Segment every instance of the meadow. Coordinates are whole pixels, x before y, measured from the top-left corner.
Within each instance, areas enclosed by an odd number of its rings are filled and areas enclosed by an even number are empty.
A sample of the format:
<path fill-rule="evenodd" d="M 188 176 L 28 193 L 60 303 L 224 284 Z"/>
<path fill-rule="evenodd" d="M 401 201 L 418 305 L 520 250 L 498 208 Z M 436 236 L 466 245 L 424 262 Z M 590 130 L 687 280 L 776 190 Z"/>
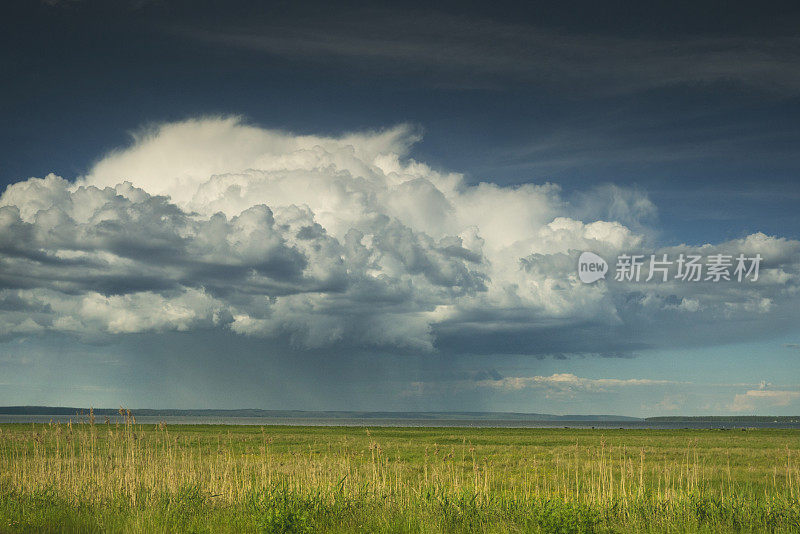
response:
<path fill-rule="evenodd" d="M 118 421 L 65 424 L 0 424 L 0 532 L 564 532 L 800 532 L 800 430 L 634 430 L 194 426 L 141 425 L 125 414 Z"/>

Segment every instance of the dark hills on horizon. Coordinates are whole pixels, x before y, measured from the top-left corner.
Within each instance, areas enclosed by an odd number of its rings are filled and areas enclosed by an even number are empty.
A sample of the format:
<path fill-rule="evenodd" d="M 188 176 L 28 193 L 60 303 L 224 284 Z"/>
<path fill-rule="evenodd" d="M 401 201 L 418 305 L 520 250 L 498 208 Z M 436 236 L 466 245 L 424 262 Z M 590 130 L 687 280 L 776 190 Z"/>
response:
<path fill-rule="evenodd" d="M 482 420 L 551 421 L 638 421 L 661 422 L 690 421 L 722 422 L 726 421 L 757 422 L 800 422 L 800 416 L 661 416 L 644 418 L 616 415 L 584 415 L 578 414 L 560 415 L 536 413 L 496 412 L 462 412 L 342 411 L 270 410 L 252 409 L 131 409 L 131 413 L 138 416 L 159 417 L 175 416 L 240 417 L 258 417 L 308 419 L 328 418 L 333 419 L 400 419 L 423 420 Z M 89 408 L 40 406 L 0 406 L 0 415 L 61 416 L 73 415 L 83 417 L 88 415 Z M 94 416 L 119 416 L 119 408 L 94 408 Z"/>
<path fill-rule="evenodd" d="M 643 418 L 613 415 L 560 415 L 533 413 L 495 412 L 465 412 L 371 411 L 335 411 L 279 410 L 255 409 L 131 409 L 132 414 L 140 416 L 190 416 L 235 417 L 311 418 L 330 418 L 334 419 L 347 418 L 372 419 L 483 419 L 549 421 L 565 420 L 578 421 L 641 421 Z M 83 416 L 88 414 L 89 408 L 38 406 L 0 406 L 0 415 L 76 415 Z M 119 416 L 119 408 L 93 408 L 95 416 Z"/>

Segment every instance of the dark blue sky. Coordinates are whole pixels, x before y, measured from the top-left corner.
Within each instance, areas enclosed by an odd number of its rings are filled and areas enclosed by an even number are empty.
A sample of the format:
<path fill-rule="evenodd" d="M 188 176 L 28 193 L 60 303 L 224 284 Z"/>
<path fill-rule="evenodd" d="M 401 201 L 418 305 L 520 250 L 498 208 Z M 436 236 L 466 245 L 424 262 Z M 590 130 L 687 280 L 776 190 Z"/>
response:
<path fill-rule="evenodd" d="M 352 4 L 348 7 L 254 2 L 23 2 L 4 4 L 2 48 L 3 81 L 0 98 L 0 181 L 7 183 L 52 172 L 71 179 L 83 173 L 105 152 L 129 143 L 129 132 L 148 124 L 210 114 L 238 114 L 259 125 L 305 133 L 330 134 L 410 122 L 425 132 L 413 155 L 422 161 L 500 184 L 554 181 L 569 191 L 604 182 L 639 185 L 657 205 L 664 241 L 697 243 L 736 237 L 756 231 L 793 237 L 800 235 L 796 206 L 800 196 L 797 174 L 800 163 L 800 73 L 798 69 L 798 8 L 790 4 L 762 6 L 663 3 L 642 5 L 587 2 L 451 5 L 434 10 L 420 5 Z"/>
<path fill-rule="evenodd" d="M 145 407 L 244 407 L 316 409 L 473 409 L 552 412 L 683 413 L 796 413 L 799 401 L 797 297 L 800 293 L 800 5 L 697 2 L 505 2 L 300 4 L 289 2 L 11 0 L 0 7 L 0 189 L 19 184 L 1 205 L 0 264 L 0 383 L 0 404 L 127 404 Z M 677 252 L 708 243 L 765 253 L 765 275 L 760 286 L 583 286 L 577 282 L 569 254 L 591 238 L 618 253 L 638 235 L 649 249 Z M 410 131 L 422 134 L 408 156 L 444 172 L 464 173 L 466 184 L 556 184 L 562 192 L 533 188 L 455 188 L 435 172 L 402 167 L 414 179 L 378 195 L 391 165 L 377 164 L 370 147 L 381 143 L 398 153 Z M 237 236 L 243 249 L 218 251 L 220 232 L 234 242 L 243 209 L 268 204 L 273 211 L 251 211 L 260 229 L 300 216 L 290 210 L 306 201 L 282 181 L 283 171 L 298 181 L 319 179 L 307 202 L 313 224 L 294 234 L 281 225 L 275 249 L 257 248 L 269 239 Z M 344 174 L 354 179 L 341 201 L 342 217 L 371 236 L 363 249 L 389 260 L 371 272 L 329 207 L 323 192 Z M 18 183 L 50 173 L 103 188 L 130 178 L 145 193 L 76 191 L 59 181 Z M 241 205 L 202 189 L 227 172 L 253 195 Z M 308 147 L 295 135 L 318 135 L 315 155 L 337 172 L 322 178 L 305 168 Z M 285 271 L 252 285 L 248 269 L 266 268 L 277 254 Z M 190 192 L 174 185 L 193 158 L 202 159 Z M 339 138 L 354 131 L 358 162 L 348 160 Z M 266 160 L 231 145 L 230 138 L 254 143 Z M 164 147 L 175 147 L 175 161 L 148 163 Z M 197 154 L 191 144 L 210 131 L 209 154 Z M 405 124 L 390 142 L 372 133 Z M 596 221 L 618 221 L 628 228 L 586 227 Z M 372 206 L 361 185 L 381 200 Z M 233 152 L 231 168 L 216 164 Z M 417 263 L 400 261 L 410 248 Z M 276 142 L 275 129 L 293 134 Z M 186 198 L 160 199 L 165 190 Z M 375 336 L 362 325 L 375 319 Z"/>

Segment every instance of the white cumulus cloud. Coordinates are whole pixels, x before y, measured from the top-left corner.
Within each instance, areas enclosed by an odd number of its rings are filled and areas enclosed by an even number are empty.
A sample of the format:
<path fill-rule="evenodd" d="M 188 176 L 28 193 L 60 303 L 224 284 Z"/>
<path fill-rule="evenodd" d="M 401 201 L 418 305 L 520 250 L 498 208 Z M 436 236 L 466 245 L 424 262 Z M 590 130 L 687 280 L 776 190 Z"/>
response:
<path fill-rule="evenodd" d="M 669 342 L 704 343 L 695 325 L 711 324 L 720 337 L 753 335 L 797 320 L 799 242 L 760 233 L 723 243 L 658 249 L 664 253 L 759 253 L 765 258 L 759 283 L 582 284 L 575 274 L 579 251 L 590 250 L 610 259 L 622 252 L 646 251 L 650 241 L 641 222 L 656 210 L 644 193 L 607 185 L 571 200 L 554 184 L 502 186 L 487 182 L 468 184 L 460 174 L 436 170 L 408 156 L 418 134 L 408 126 L 332 137 L 302 136 L 248 125 L 236 118 L 208 118 L 161 125 L 135 134 L 132 145 L 104 156 L 86 175 L 71 181 L 52 174 L 11 184 L 0 198 L 0 337 L 56 332 L 91 338 L 123 334 L 221 328 L 243 336 L 280 337 L 299 347 L 387 347 L 414 351 L 453 350 L 482 351 L 484 346 L 519 353 L 624 353 Z M 580 387 L 623 385 L 583 381 Z"/>

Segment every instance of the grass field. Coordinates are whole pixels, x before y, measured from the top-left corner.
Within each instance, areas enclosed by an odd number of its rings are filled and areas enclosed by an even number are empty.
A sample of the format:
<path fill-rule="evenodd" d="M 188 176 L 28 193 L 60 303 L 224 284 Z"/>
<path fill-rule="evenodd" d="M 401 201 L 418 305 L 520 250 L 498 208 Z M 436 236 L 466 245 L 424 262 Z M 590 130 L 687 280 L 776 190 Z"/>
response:
<path fill-rule="evenodd" d="M 637 532 L 800 531 L 800 431 L 785 430 L 715 431 L 496 429 L 193 426 L 138 425 L 129 419 L 118 424 L 0 425 L 0 531 L 253 532 Z"/>

